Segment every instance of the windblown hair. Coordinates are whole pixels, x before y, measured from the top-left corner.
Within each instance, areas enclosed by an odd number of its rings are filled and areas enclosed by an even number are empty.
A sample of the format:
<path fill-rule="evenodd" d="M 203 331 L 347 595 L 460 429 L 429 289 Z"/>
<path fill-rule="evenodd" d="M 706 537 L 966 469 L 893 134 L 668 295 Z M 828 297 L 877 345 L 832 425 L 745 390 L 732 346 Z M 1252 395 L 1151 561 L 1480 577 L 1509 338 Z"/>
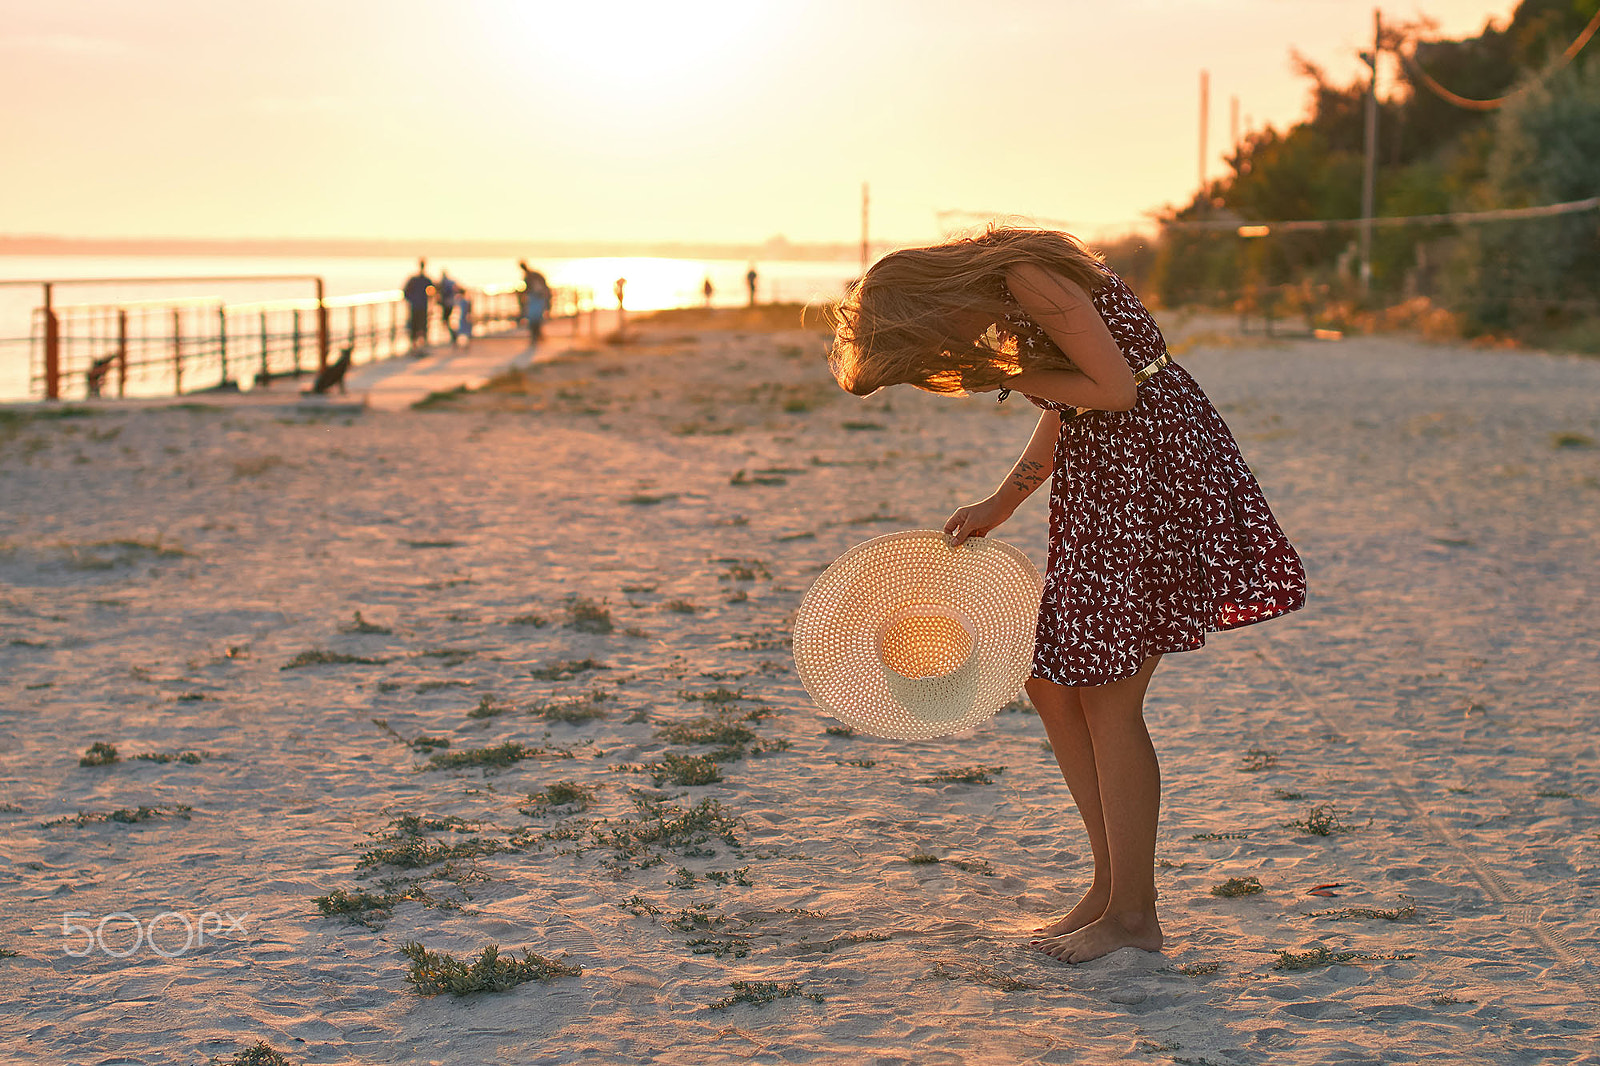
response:
<path fill-rule="evenodd" d="M 1108 282 L 1099 259 L 1070 235 L 1054 231 L 991 226 L 982 234 L 937 245 L 896 251 L 879 260 L 854 284 L 830 317 L 836 336 L 828 359 L 833 376 L 845 390 L 864 397 L 880 388 L 906 383 L 934 393 L 951 393 L 998 388 L 1009 376 L 1025 369 L 1069 369 L 1072 365 L 1059 350 L 1022 350 L 1005 330 L 1005 315 L 1016 307 L 1006 302 L 1005 273 L 1020 265 L 1032 264 L 1073 281 L 1092 294 Z M 963 334 L 957 322 L 991 321 L 997 328 L 976 340 Z"/>

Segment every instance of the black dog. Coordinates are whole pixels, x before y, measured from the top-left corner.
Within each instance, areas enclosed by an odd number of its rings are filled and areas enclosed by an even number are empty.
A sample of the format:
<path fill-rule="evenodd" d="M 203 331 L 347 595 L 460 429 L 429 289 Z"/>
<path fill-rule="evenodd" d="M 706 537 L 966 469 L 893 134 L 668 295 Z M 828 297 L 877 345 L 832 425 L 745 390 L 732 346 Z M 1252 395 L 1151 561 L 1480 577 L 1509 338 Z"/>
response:
<path fill-rule="evenodd" d="M 344 378 L 351 365 L 354 346 L 343 347 L 339 358 L 319 371 L 310 391 L 315 394 L 326 394 L 336 385 L 342 394 L 346 392 Z"/>

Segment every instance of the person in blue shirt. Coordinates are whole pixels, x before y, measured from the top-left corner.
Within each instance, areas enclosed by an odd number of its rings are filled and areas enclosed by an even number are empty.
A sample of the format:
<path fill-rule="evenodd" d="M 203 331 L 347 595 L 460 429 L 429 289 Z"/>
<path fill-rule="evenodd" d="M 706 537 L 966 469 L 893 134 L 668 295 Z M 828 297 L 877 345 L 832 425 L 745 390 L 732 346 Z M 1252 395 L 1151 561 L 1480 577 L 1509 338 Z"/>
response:
<path fill-rule="evenodd" d="M 452 325 L 452 314 L 456 307 L 457 294 L 461 287 L 449 276 L 447 271 L 441 270 L 441 275 L 435 287 L 436 294 L 443 324 L 454 342 L 457 334 L 457 328 Z"/>

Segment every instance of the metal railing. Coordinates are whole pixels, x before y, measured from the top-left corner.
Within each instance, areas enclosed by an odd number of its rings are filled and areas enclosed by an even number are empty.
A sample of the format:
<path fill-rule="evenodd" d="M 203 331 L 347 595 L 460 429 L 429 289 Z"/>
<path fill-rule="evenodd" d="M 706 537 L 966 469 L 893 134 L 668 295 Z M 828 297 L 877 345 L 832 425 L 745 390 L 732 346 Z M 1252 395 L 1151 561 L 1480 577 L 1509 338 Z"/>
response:
<path fill-rule="evenodd" d="M 352 366 L 392 357 L 412 351 L 408 307 L 397 290 L 327 298 L 322 278 L 311 275 L 262 275 L 198 278 L 129 278 L 10 282 L 42 286 L 43 304 L 33 311 L 29 339 L 29 390 L 48 399 L 138 394 L 160 395 L 259 387 L 277 379 L 326 368 L 333 348 L 350 348 Z M 140 300 L 61 306 L 55 303 L 56 290 L 63 285 L 213 283 L 224 282 L 313 282 L 316 297 L 232 303 L 216 297 Z M 512 329 L 523 319 L 521 289 L 508 285 L 473 289 L 474 332 Z M 594 299 L 587 289 L 557 288 L 547 318 L 571 318 L 573 330 L 586 312 L 593 328 Z M 453 339 L 437 307 L 430 307 L 424 345 L 446 343 Z"/>

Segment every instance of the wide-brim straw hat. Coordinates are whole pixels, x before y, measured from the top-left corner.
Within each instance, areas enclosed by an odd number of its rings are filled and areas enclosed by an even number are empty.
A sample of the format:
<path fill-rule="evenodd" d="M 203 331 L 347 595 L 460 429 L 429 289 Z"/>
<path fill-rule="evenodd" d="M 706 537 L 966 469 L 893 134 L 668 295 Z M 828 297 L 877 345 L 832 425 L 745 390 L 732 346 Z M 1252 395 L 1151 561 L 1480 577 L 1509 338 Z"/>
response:
<path fill-rule="evenodd" d="M 935 530 L 910 530 L 879 537 L 851 548 L 823 572 L 803 599 L 796 616 L 793 639 L 796 667 L 809 695 L 823 711 L 862 732 L 889 739 L 921 739 L 955 734 L 988 719 L 1018 695 L 1030 675 L 1042 586 L 1040 575 L 1026 555 L 1012 545 L 985 537 L 971 537 L 957 548 L 952 537 Z"/>

